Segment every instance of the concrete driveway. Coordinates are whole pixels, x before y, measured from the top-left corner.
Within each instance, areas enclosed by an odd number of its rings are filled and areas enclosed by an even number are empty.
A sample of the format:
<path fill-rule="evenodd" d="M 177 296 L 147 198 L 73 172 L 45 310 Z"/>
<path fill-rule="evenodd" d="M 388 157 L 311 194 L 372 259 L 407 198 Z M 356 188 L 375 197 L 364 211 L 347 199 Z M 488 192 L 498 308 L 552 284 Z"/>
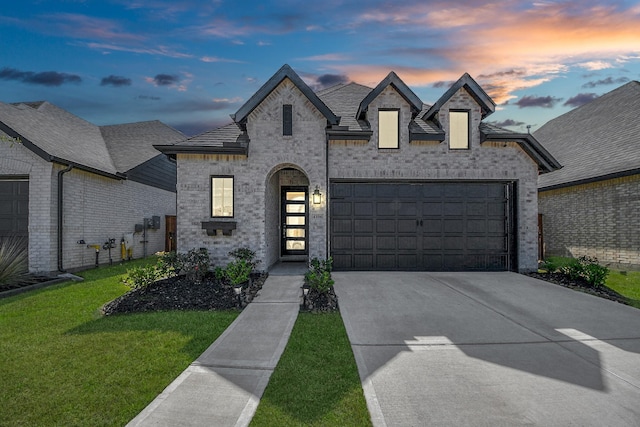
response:
<path fill-rule="evenodd" d="M 504 426 L 525 425 L 548 426 L 640 426 L 640 310 L 564 288 L 514 273 L 422 273 L 372 272 L 342 273 L 334 272 L 335 286 L 345 324 L 358 366 L 371 416 L 375 426 L 471 425 L 476 426 Z"/>

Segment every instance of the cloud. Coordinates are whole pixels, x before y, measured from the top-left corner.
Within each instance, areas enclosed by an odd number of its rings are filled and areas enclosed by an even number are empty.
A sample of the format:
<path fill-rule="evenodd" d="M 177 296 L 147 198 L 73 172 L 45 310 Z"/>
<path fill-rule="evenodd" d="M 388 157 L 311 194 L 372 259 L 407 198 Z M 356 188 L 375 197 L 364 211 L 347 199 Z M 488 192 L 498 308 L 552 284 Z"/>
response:
<path fill-rule="evenodd" d="M 139 95 L 134 99 L 146 100 L 157 101 L 161 100 L 161 97 L 144 95 Z"/>
<path fill-rule="evenodd" d="M 414 62 L 432 67 L 437 63 L 446 73 L 443 78 L 433 79 L 433 72 L 422 74 L 423 81 L 412 83 L 417 86 L 455 79 L 467 71 L 477 76 L 483 86 L 491 85 L 493 89 L 490 94 L 499 105 L 514 98 L 516 91 L 536 86 L 562 76 L 572 68 L 603 69 L 627 56 L 638 55 L 638 23 L 640 19 L 640 8 L 627 6 L 621 3 L 584 2 L 575 0 L 532 2 L 530 7 L 514 0 L 495 2 L 439 0 L 432 2 L 406 2 L 391 9 L 382 3 L 367 9 L 353 20 L 354 27 L 361 33 L 371 26 L 384 26 L 388 31 L 369 34 L 370 44 L 388 45 L 390 36 L 407 41 L 392 60 L 406 64 L 407 57 L 420 58 L 420 49 L 431 52 Z M 411 48 L 411 40 L 429 40 L 438 39 L 438 48 Z M 359 76 L 350 72 L 349 76 L 356 81 L 361 81 Z"/>
<path fill-rule="evenodd" d="M 130 86 L 132 83 L 131 79 L 120 76 L 110 75 L 107 77 L 102 77 L 100 85 L 103 86 L 112 86 L 117 87 L 126 86 Z"/>
<path fill-rule="evenodd" d="M 606 77 L 608 78 L 588 82 L 582 85 L 582 88 L 594 88 L 598 86 L 602 85 L 621 84 L 630 81 L 630 79 L 626 77 L 621 77 L 614 79 L 611 77 Z"/>
<path fill-rule="evenodd" d="M 589 61 L 584 63 L 576 64 L 579 66 L 588 70 L 592 71 L 596 71 L 604 69 L 612 68 L 614 67 L 611 63 L 604 61 L 598 60 L 594 60 L 596 61 Z"/>
<path fill-rule="evenodd" d="M 41 29 L 46 32 L 57 36 L 64 35 L 75 38 L 80 39 L 106 40 L 113 41 L 140 41 L 145 39 L 145 37 L 137 33 L 128 32 L 123 29 L 120 22 L 112 20 L 92 17 L 80 14 L 64 13 L 55 13 L 40 16 L 37 20 L 33 22 L 33 26 Z"/>
<path fill-rule="evenodd" d="M 541 97 L 533 96 L 525 96 L 514 103 L 520 108 L 538 107 L 547 108 L 551 108 L 555 106 L 558 102 L 562 101 L 562 98 L 557 98 L 550 96 L 539 96 Z"/>
<path fill-rule="evenodd" d="M 349 57 L 345 55 L 336 53 L 329 53 L 331 54 L 327 54 L 311 56 L 307 57 L 299 58 L 299 60 L 308 61 L 345 61 L 349 60 Z"/>
<path fill-rule="evenodd" d="M 95 50 L 100 50 L 107 54 L 113 51 L 126 52 L 140 54 L 145 54 L 159 56 L 164 56 L 174 58 L 192 58 L 193 55 L 175 51 L 165 46 L 159 46 L 155 48 L 146 48 L 122 46 L 114 44 L 96 43 L 81 43 L 79 44 Z"/>
<path fill-rule="evenodd" d="M 434 88 L 448 88 L 452 86 L 455 82 L 456 81 L 451 80 L 449 81 L 438 81 L 433 83 L 432 86 Z"/>
<path fill-rule="evenodd" d="M 158 86 L 169 86 L 177 84 L 180 80 L 180 77 L 176 75 L 162 74 L 157 74 L 153 79 L 154 84 Z"/>
<path fill-rule="evenodd" d="M 568 99 L 563 105 L 573 107 L 578 107 L 592 101 L 598 97 L 598 95 L 594 93 L 580 93 L 575 96 Z"/>
<path fill-rule="evenodd" d="M 5 80 L 13 80 L 22 82 L 28 84 L 50 86 L 60 86 L 64 84 L 71 83 L 78 84 L 82 82 L 81 76 L 61 72 L 51 71 L 41 72 L 23 71 L 12 68 L 5 67 L 5 68 L 0 69 L 0 79 Z"/>
<path fill-rule="evenodd" d="M 526 124 L 525 122 L 522 122 L 511 119 L 506 119 L 502 121 L 495 121 L 489 122 L 489 123 L 499 127 L 518 127 L 522 126 Z"/>
<path fill-rule="evenodd" d="M 238 60 L 237 60 L 218 57 L 216 56 L 204 56 L 199 59 L 203 62 L 210 63 L 244 63 L 246 62 Z"/>

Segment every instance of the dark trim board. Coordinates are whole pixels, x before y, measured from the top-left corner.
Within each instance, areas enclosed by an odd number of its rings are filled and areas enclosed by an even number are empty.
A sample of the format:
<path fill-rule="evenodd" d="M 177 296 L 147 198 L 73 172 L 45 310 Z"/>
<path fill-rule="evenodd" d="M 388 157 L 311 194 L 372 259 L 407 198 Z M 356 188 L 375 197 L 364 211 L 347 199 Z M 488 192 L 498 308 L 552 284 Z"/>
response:
<path fill-rule="evenodd" d="M 435 271 L 517 271 L 517 251 L 516 184 L 512 182 L 494 181 L 442 181 L 408 182 L 370 181 L 366 182 L 332 181 L 330 196 L 330 252 L 336 270 Z"/>

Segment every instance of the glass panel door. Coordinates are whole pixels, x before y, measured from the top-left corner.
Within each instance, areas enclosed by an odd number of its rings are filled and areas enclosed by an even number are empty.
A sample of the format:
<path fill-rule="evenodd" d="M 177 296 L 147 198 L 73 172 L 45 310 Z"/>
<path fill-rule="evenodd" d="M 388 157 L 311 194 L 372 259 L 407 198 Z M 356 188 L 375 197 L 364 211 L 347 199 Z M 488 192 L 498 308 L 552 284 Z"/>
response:
<path fill-rule="evenodd" d="M 306 187 L 282 187 L 282 209 L 281 213 L 282 223 L 282 255 L 307 255 L 307 239 L 308 229 L 307 225 L 308 219 L 308 191 Z"/>

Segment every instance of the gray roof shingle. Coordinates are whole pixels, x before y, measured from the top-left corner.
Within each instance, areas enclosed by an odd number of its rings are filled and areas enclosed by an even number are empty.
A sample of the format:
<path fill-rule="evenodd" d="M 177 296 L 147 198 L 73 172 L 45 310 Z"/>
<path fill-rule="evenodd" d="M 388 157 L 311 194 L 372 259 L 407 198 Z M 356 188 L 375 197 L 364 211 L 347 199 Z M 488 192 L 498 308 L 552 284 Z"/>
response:
<path fill-rule="evenodd" d="M 586 104 L 568 112 L 550 121 L 533 134 L 564 167 L 560 170 L 540 176 L 538 184 L 540 189 L 562 186 L 583 181 L 594 180 L 604 176 L 609 176 L 640 168 L 640 82 L 632 81 Z"/>
<path fill-rule="evenodd" d="M 176 142 L 185 138 L 180 132 L 158 121 L 142 122 L 99 127 L 63 109 L 45 101 L 10 104 L 0 102 L 0 123 L 1 127 L 10 129 L 26 142 L 25 145 L 47 160 L 74 164 L 79 167 L 113 176 L 123 173 L 159 155 L 151 144 Z"/>
<path fill-rule="evenodd" d="M 155 121 L 150 121 L 103 126 L 100 127 L 101 132 L 117 171 L 120 172 L 125 172 L 159 155 L 159 153 L 152 144 L 177 142 L 185 139 L 185 135 L 169 126 L 157 120 Z"/>

